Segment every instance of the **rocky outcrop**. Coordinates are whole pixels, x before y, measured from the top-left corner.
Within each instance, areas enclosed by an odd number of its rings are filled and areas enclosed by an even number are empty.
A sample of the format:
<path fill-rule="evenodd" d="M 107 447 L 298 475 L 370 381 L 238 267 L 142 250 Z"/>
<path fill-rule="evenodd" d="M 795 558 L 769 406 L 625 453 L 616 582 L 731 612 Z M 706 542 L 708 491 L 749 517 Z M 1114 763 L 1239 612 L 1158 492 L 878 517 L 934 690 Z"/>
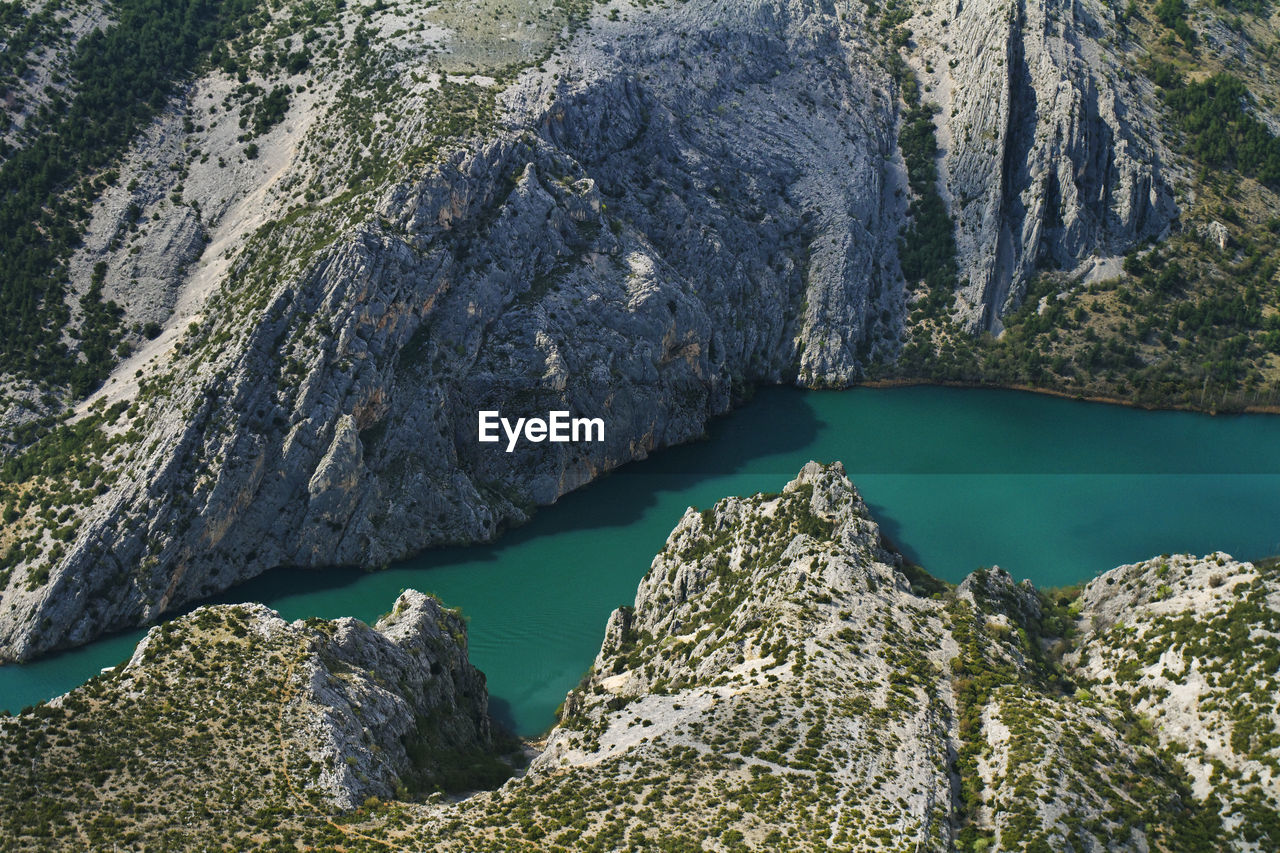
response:
<path fill-rule="evenodd" d="M 420 180 L 391 188 L 370 218 L 311 261 L 295 279 L 259 278 L 253 262 L 276 243 L 246 254 L 230 274 L 241 283 L 212 298 L 206 324 L 180 346 L 190 354 L 162 387 L 145 437 L 117 487 L 97 502 L 43 586 L 15 571 L 0 624 L 0 655 L 20 659 L 145 619 L 276 565 L 382 564 L 432 544 L 481 540 L 610 468 L 701 434 L 709 417 L 727 410 L 739 385 L 792 379 L 839 385 L 856 377 L 869 346 L 891 332 L 872 330 L 861 318 L 900 316 L 902 297 L 892 260 L 898 216 L 881 167 L 893 151 L 893 107 L 871 54 L 851 40 L 854 24 L 804 4 L 763 3 L 748 10 L 708 3 L 674 11 L 673 28 L 705 28 L 725 16 L 705 40 L 672 45 L 630 26 L 602 45 L 583 38 L 556 72 L 529 73 L 505 95 L 507 131 L 469 151 L 454 151 Z M 606 420 L 604 443 L 525 445 L 513 453 L 474 441 L 480 408 L 529 417 L 557 408 Z M 243 314 L 245 293 L 262 286 L 265 308 Z"/>
<path fill-rule="evenodd" d="M 565 703 L 564 717 L 524 779 L 470 803 L 460 831 L 440 838 L 442 849 L 466 849 L 468 832 L 491 814 L 527 809 L 551 838 L 576 807 L 591 815 L 597 796 L 617 811 L 650 806 L 632 825 L 643 849 L 702 844 L 731 835 L 751 849 L 824 849 L 888 844 L 923 850 L 1016 849 L 1256 849 L 1260 839 L 1276 838 L 1266 764 L 1274 759 L 1274 694 L 1267 663 L 1275 653 L 1271 625 L 1280 613 L 1273 568 L 1240 564 L 1223 555 L 1166 558 L 1106 573 L 1075 598 L 1049 599 L 1001 569 L 980 570 L 949 591 L 905 573 L 840 467 L 809 464 L 782 494 L 726 499 L 710 510 L 686 512 L 639 588 L 634 606 L 614 612 L 590 675 Z M 1231 747 L 1224 692 L 1243 689 L 1260 703 L 1236 719 Z M 1193 691 L 1168 669 L 1173 654 L 1221 690 Z M 1202 621 L 1207 632 L 1195 650 L 1171 645 L 1163 631 L 1195 632 Z M 422 812 L 424 839 L 459 816 Z M 575 824 L 585 843 L 607 838 L 606 823 Z M 1222 629 L 1251 639 L 1232 647 L 1215 636 Z M 1210 785 L 1195 780 L 1212 763 L 1219 768 Z M 1162 676 L 1140 698 L 1126 690 Z"/>
<path fill-rule="evenodd" d="M 943 179 L 953 219 L 961 268 L 960 318 L 971 330 L 1001 330 L 1000 316 L 1021 304 L 1027 281 L 1039 267 L 1073 269 L 1091 257 L 1120 254 L 1140 241 L 1160 235 L 1178 215 L 1167 164 L 1172 157 L 1162 143 L 1160 118 L 1151 104 L 1152 84 L 1132 72 L 1120 48 L 1106 37 L 1122 33 L 1115 9 L 1105 3 L 1046 0 L 944 2 L 921 4 L 910 24 L 917 46 L 912 58 L 925 86 L 925 100 L 937 105 Z"/>
<path fill-rule="evenodd" d="M 811 463 L 779 494 L 732 498 L 684 514 L 638 588 L 635 604 L 611 614 L 600 651 L 526 775 L 456 803 L 439 797 L 367 807 L 336 822 L 333 813 L 412 778 L 412 767 L 441 768 L 462 749 L 464 767 L 489 757 L 482 677 L 467 666 L 460 621 L 424 596 L 406 592 L 374 630 L 351 620 L 286 624 L 262 607 L 205 608 L 149 635 L 128 666 L 0 727 L 4 822 L 24 827 L 22 838 L 69 846 L 81 836 L 152 838 L 147 813 L 172 815 L 190 802 L 181 786 L 153 786 L 142 811 L 117 808 L 159 749 L 144 736 L 108 785 L 92 789 L 93 763 L 69 761 L 95 731 L 117 732 L 112 712 L 189 727 L 188 713 L 216 705 L 221 713 L 212 738 L 182 740 L 180 752 L 215 768 L 204 776 L 234 808 L 194 813 L 167 840 L 262 838 L 261 815 L 272 816 L 266 836 L 317 847 L 381 845 L 442 850 L 628 847 L 652 850 L 734 847 L 806 850 L 889 846 L 941 851 L 984 849 L 1253 850 L 1274 847 L 1274 663 L 1280 603 L 1274 566 L 1241 564 L 1225 556 L 1164 558 L 1107 572 L 1078 595 L 1047 597 L 999 569 L 977 571 L 958 588 L 927 578 L 892 552 L 841 466 Z M 229 744 L 265 780 L 246 809 L 228 793 L 242 777 L 215 756 Z M 105 804 L 124 816 L 118 825 L 92 823 Z M 65 818 L 56 828 L 29 818 L 56 808 Z M 41 786 L 29 810 L 23 784 Z"/>
<path fill-rule="evenodd" d="M 341 619 L 317 627 L 329 637 L 300 671 L 305 684 L 297 701 L 312 710 L 315 722 L 307 727 L 308 756 L 323 766 L 317 785 L 334 805 L 343 809 L 355 807 L 371 796 L 388 797 L 406 791 L 448 786 L 445 766 L 457 755 L 484 754 L 494 747 L 484 676 L 471 666 L 467 653 L 465 624 L 458 614 L 444 610 L 436 600 L 412 590 L 402 593 L 389 613 L 371 629 L 354 619 Z"/>
<path fill-rule="evenodd" d="M 163 835 L 174 814 L 201 815 L 235 838 L 260 809 L 332 812 L 351 809 L 371 798 L 469 787 L 473 780 L 504 778 L 488 713 L 485 679 L 468 661 L 463 619 L 418 592 L 406 591 L 374 628 L 353 619 L 288 623 L 262 605 L 205 606 L 147 633 L 128 662 L 30 714 L 0 721 L 0 754 L 6 778 L 0 824 L 5 827 L 5 846 L 83 846 L 84 833 L 95 838 L 95 808 L 122 815 L 141 835 Z M 52 735 L 54 743 L 31 761 L 19 758 L 30 739 Z M 46 809 L 60 803 L 63 816 L 49 826 Z"/>
<path fill-rule="evenodd" d="M 760 847 L 770 832 L 798 828 L 813 844 L 837 844 L 879 833 L 889 843 L 932 849 L 945 847 L 955 830 L 948 754 L 953 748 L 953 699 L 944 674 L 956 647 L 944 639 L 946 616 L 941 606 L 912 594 L 897 555 L 884 549 L 877 526 L 840 467 L 808 464 L 782 494 L 728 499 L 703 512 L 687 511 L 640 585 L 634 607 L 615 612 L 588 681 L 566 701 L 564 718 L 531 768 L 530 778 L 571 767 L 574 773 L 647 777 L 671 753 L 689 753 L 672 799 L 687 799 L 687 820 L 677 836 L 690 843 L 719 821 L 726 821 L 753 847 Z M 806 787 L 812 797 L 813 817 L 787 816 Z M 757 781 L 773 786 L 778 796 L 757 800 L 751 791 Z M 709 789 L 726 793 L 718 804 L 702 798 Z"/>
<path fill-rule="evenodd" d="M 533 779 L 569 769 L 588 788 L 612 778 L 647 779 L 682 768 L 671 803 L 645 826 L 694 846 L 730 827 L 750 848 L 765 849 L 779 831 L 800 850 L 884 842 L 926 851 L 1046 845 L 1047 849 L 1141 849 L 1198 844 L 1206 811 L 1191 797 L 1182 774 L 1132 731 L 1124 710 L 1072 692 L 1074 672 L 1061 669 L 1050 652 L 1065 626 L 1057 606 L 1001 569 L 977 571 L 949 594 L 914 587 L 840 467 L 810 463 L 782 494 L 721 501 L 713 510 L 687 512 L 641 584 L 634 607 L 614 612 L 589 679 L 566 701 L 564 718 L 524 780 L 492 797 L 494 808 L 551 802 Z M 1084 624 L 1092 617 L 1088 597 L 1078 604 Z M 634 785 L 636 803 L 658 795 Z"/>
<path fill-rule="evenodd" d="M 957 598 L 976 608 L 981 608 L 985 602 L 1001 601 L 1000 611 L 1015 614 L 1019 623 L 1037 623 L 1043 615 L 1039 594 L 1029 581 L 1016 582 L 1007 571 L 995 566 L 988 570 L 981 570 L 966 577 L 958 586 L 956 592 Z"/>

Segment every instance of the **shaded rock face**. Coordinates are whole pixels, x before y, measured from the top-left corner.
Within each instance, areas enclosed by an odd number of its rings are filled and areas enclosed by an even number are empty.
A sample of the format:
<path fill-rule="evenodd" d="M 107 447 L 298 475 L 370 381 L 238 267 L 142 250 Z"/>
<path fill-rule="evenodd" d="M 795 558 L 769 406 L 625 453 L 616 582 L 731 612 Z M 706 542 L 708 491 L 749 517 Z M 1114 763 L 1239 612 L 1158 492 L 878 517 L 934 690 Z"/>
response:
<path fill-rule="evenodd" d="M 852 24 L 806 4 L 762 4 L 740 15 L 736 6 L 708 4 L 677 13 L 683 27 L 704 28 L 719 15 L 729 23 L 688 44 L 623 32 L 602 47 L 582 43 L 583 62 L 557 76 L 530 74 L 505 95 L 508 130 L 498 138 L 452 155 L 419 182 L 392 189 L 373 218 L 273 295 L 242 350 L 225 354 L 217 369 L 176 385 L 152 434 L 159 439 L 91 516 L 48 584 L 33 591 L 12 584 L 0 630 L 3 656 L 20 659 L 138 621 L 277 565 L 379 565 L 433 544 L 482 540 L 612 467 L 701 434 L 709 417 L 728 410 L 738 384 L 794 379 L 837 385 L 855 379 L 874 340 L 863 317 L 900 318 L 902 297 L 892 258 L 898 219 L 885 188 L 882 164 L 892 151 L 893 110 L 871 56 L 849 42 Z M 522 444 L 515 453 L 475 441 L 481 408 L 520 418 L 558 409 L 605 420 L 605 442 L 587 444 Z"/>
<path fill-rule="evenodd" d="M 585 165 L 608 202 L 701 295 L 731 364 L 777 363 L 794 369 L 804 383 L 841 386 L 857 379 L 872 352 L 891 357 L 901 328 L 904 296 L 897 271 L 896 240 L 905 203 L 897 194 L 896 117 L 881 53 L 866 39 L 863 9 L 795 0 L 722 1 L 684 4 L 640 25 L 602 20 L 557 70 L 558 79 L 532 75 L 506 95 L 513 114 Z M 749 317 L 754 328 L 740 344 L 730 332 Z M 757 308 L 780 302 L 782 317 Z M 770 350 L 763 356 L 749 351 L 757 340 Z"/>
<path fill-rule="evenodd" d="M 957 2 L 942 0 L 925 5 L 910 22 L 920 46 L 917 55 L 923 79 L 934 88 L 925 98 L 937 104 L 944 181 L 956 230 L 962 277 L 961 318 L 971 330 L 1000 330 L 1000 316 L 1020 305 L 1028 278 L 1040 267 L 1072 269 L 1093 254 L 1118 255 L 1137 242 L 1161 234 L 1178 215 L 1172 186 L 1163 164 L 1169 159 L 1151 101 L 1150 83 L 1126 70 L 1121 54 L 1100 40 L 1116 30 L 1115 11 L 1104 4 L 1036 0 Z"/>
<path fill-rule="evenodd" d="M 736 389 L 758 381 L 841 387 L 859 379 L 870 360 L 894 357 L 908 303 L 895 252 L 906 206 L 894 86 L 862 6 L 787 0 L 699 0 L 613 22 L 603 12 L 541 71 L 528 71 L 500 97 L 499 129 L 387 192 L 368 221 L 343 231 L 306 263 L 254 280 L 253 260 L 296 236 L 286 225 L 232 266 L 196 338 L 179 352 L 134 450 L 119 455 L 120 480 L 77 518 L 76 533 L 51 566 L 23 565 L 0 595 L 0 659 L 23 659 L 149 619 L 276 566 L 382 565 L 429 546 L 485 540 L 608 469 L 702 434 L 708 419 L 731 408 Z M 1043 243 L 1062 261 L 1160 228 L 1164 191 L 1150 155 L 1113 116 L 1127 114 L 1091 34 L 1042 22 L 1045 36 L 1022 21 L 992 36 L 993 10 L 975 6 L 956 19 L 974 37 L 956 41 L 957 116 L 942 115 L 945 167 L 969 289 L 963 295 L 971 324 L 988 325 L 1016 296 Z M 526 418 L 561 409 L 606 421 L 603 443 L 521 444 L 514 453 L 475 440 L 480 409 Z M 1009 63 L 991 60 L 1013 43 L 1045 73 L 1030 77 L 1038 117 L 1031 153 L 1013 155 L 1027 93 L 1015 89 Z M 960 116 L 994 125 L 960 134 Z M 47 567 L 48 582 L 26 582 Z"/>
<path fill-rule="evenodd" d="M 387 798 L 404 789 L 407 779 L 415 778 L 415 786 L 441 781 L 440 758 L 453 753 L 483 754 L 494 746 L 485 677 L 469 663 L 465 622 L 455 613 L 444 610 L 435 599 L 409 589 L 372 629 L 355 619 L 337 619 L 326 643 L 319 646 L 303 671 L 305 686 L 298 699 L 315 715 L 305 734 L 315 742 L 307 747 L 308 755 L 326 767 L 317 783 L 335 806 L 344 809 L 355 807 L 371 796 Z"/>
<path fill-rule="evenodd" d="M 282 644 L 293 654 L 282 655 L 289 668 L 278 675 L 285 684 L 288 701 L 281 713 L 289 727 L 282 733 L 286 762 L 319 766 L 311 786 L 337 809 L 352 809 L 371 796 L 392 797 L 413 773 L 432 776 L 432 750 L 410 756 L 407 746 L 428 725 L 435 753 L 491 749 L 493 740 L 484 675 L 471 666 L 467 654 L 465 622 L 430 597 L 409 589 L 398 598 L 391 612 L 372 628 L 355 619 L 287 623 L 261 605 L 238 606 L 251 614 L 250 627 L 276 652 Z M 148 657 L 145 639 L 130 661 L 130 670 L 159 663 Z M 201 613 L 219 608 L 201 608 L 177 624 L 179 633 L 201 623 Z M 273 664 L 265 654 L 236 663 L 249 670 Z M 199 650 L 204 639 L 196 631 L 182 642 Z M 175 690 L 184 687 L 180 681 L 170 684 Z"/>
<path fill-rule="evenodd" d="M 412 590 L 400 594 L 391 612 L 372 627 L 354 619 L 285 621 L 275 612 L 257 604 L 205 606 L 150 631 L 127 662 L 31 713 L 0 719 L 0 759 L 7 785 L 0 809 L 6 844 L 14 849 L 84 849 L 86 840 L 75 832 L 100 820 L 103 813 L 124 815 L 140 836 L 159 838 L 168 832 L 177 813 L 187 822 L 207 818 L 201 837 L 221 836 L 225 844 L 268 809 L 274 814 L 330 814 L 363 805 L 368 799 L 449 786 L 461 755 L 469 762 L 496 761 L 484 676 L 469 664 L 464 620 L 429 597 Z M 62 731 L 56 744 L 31 757 L 22 750 L 32 735 Z M 56 808 L 53 826 L 32 820 L 31 801 L 39 808 Z M 91 847 L 101 847 L 101 835 L 90 829 Z"/>

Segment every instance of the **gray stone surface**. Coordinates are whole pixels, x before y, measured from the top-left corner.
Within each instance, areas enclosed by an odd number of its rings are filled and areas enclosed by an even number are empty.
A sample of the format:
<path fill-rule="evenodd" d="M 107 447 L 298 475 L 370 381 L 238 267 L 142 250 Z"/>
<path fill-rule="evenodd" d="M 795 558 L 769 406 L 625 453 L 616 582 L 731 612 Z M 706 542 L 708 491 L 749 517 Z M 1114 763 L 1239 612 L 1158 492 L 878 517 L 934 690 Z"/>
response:
<path fill-rule="evenodd" d="M 920 6 L 910 24 L 919 45 L 912 58 L 929 89 L 924 100 L 937 104 L 944 181 L 956 230 L 962 278 L 960 319 L 971 329 L 1001 330 L 1000 316 L 1020 305 L 1028 279 L 1039 266 L 1073 269 L 1093 255 L 1118 254 L 1139 241 L 1160 235 L 1178 215 L 1166 162 L 1170 161 L 1149 81 L 1128 69 L 1122 53 L 1106 36 L 1117 33 L 1116 11 L 1105 3 L 1052 0 L 979 0 L 959 3 L 937 0 Z"/>
<path fill-rule="evenodd" d="M 906 208 L 893 83 L 860 4 L 775 0 L 698 0 L 611 18 L 605 8 L 540 70 L 530 69 L 500 97 L 498 129 L 388 189 L 373 212 L 330 236 L 308 259 L 264 268 L 260 259 L 316 236 L 289 224 L 254 237 L 236 260 L 203 271 L 213 294 L 188 336 L 167 328 L 154 375 L 170 375 L 131 426 L 142 438 L 107 462 L 121 478 L 78 517 L 74 535 L 51 565 L 20 565 L 0 595 L 0 659 L 24 659 L 147 620 L 276 566 L 382 565 L 432 545 L 483 541 L 609 469 L 696 436 L 752 382 L 844 387 L 860 378 L 870 359 L 894 357 L 907 306 L 895 251 Z M 994 324 L 1043 250 L 1065 263 L 1100 247 L 1115 249 L 1163 225 L 1171 211 L 1155 155 L 1122 120 L 1128 96 L 1084 22 L 1066 31 L 1041 20 L 1047 8 L 1028 3 L 1008 29 L 988 28 L 996 8 L 967 6 L 945 38 L 955 58 L 956 115 L 942 123 L 946 178 L 968 282 L 963 311 L 971 324 Z M 479 408 L 525 417 L 559 409 L 606 420 L 606 442 L 595 444 L 524 444 L 515 453 L 474 441 Z M 272 187 L 292 186 L 299 163 L 273 153 Z M 1027 109 L 1039 116 L 1034 146 L 1015 145 Z M 958 133 L 965 117 L 997 122 L 991 132 Z M 133 370 L 104 393 L 129 400 Z M 1014 57 L 1037 73 L 1010 78 Z M 27 583 L 47 567 L 48 582 Z"/>

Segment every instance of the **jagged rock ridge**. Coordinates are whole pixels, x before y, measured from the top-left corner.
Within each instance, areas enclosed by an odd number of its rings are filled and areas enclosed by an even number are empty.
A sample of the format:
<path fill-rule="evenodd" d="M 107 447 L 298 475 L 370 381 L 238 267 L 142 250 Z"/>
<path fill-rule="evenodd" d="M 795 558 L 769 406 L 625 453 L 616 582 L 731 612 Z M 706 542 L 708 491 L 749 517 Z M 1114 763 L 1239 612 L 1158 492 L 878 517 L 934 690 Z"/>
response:
<path fill-rule="evenodd" d="M 26 716 L 0 720 L 0 746 L 7 772 L 3 798 L 4 847 L 46 845 L 56 838 L 97 847 L 111 827 L 131 826 L 135 838 L 165 838 L 179 812 L 193 821 L 236 826 L 232 832 L 245 844 L 243 821 L 272 807 L 321 813 L 352 808 L 372 798 L 474 784 L 506 776 L 493 756 L 500 750 L 488 715 L 485 677 L 468 663 L 464 621 L 429 597 L 408 590 L 373 629 L 354 619 L 289 623 L 257 604 L 206 606 L 148 632 L 129 661 Z M 87 739 L 48 737 L 63 729 L 93 734 Z M 44 742 L 34 760 L 17 759 Z"/>
<path fill-rule="evenodd" d="M 1265 850 L 1276 836 L 1273 771 L 1280 754 L 1275 738 L 1274 672 L 1280 580 L 1276 565 L 1241 564 L 1224 555 L 1163 558 L 1106 572 L 1075 598 L 1050 599 L 998 568 L 976 572 L 955 589 L 929 577 L 886 548 L 878 527 L 840 467 L 810 463 L 781 494 L 725 499 L 709 510 L 686 512 L 640 585 L 634 604 L 611 615 L 599 655 L 525 776 L 460 802 L 377 803 L 338 821 L 331 808 L 360 798 L 327 794 L 327 810 L 300 808 L 298 797 L 279 793 L 275 837 L 321 846 L 372 849 L 388 845 L 440 849 L 676 849 L 863 850 L 888 845 L 938 851 L 983 849 Z M 378 628 L 399 653 L 442 613 L 426 599 L 406 593 L 411 619 L 394 612 Z M 44 712 L 6 723 L 5 733 L 40 730 L 78 742 L 59 714 Z M 246 716 L 243 731 L 314 742 L 289 715 L 275 722 Z M 249 818 L 233 814 L 186 827 L 201 838 L 234 836 Z M 349 727 L 348 754 L 360 767 L 389 742 L 375 731 L 375 749 Z M 368 636 L 370 629 L 343 622 L 306 627 L 309 637 Z M 105 694 L 97 682 L 62 699 L 64 705 Z M 379 652 L 375 679 L 391 685 L 397 677 Z M 110 690 L 128 679 L 109 678 L 105 695 L 124 705 L 139 700 Z M 27 757 L 8 750 L 6 766 L 20 771 Z M 369 665 L 375 657 L 345 655 L 342 660 Z M 455 654 L 447 638 L 455 621 L 435 635 Z M 202 691 L 209 673 L 187 673 Z M 146 661 L 124 670 L 140 680 Z M 336 704 L 357 709 L 348 690 Z"/>

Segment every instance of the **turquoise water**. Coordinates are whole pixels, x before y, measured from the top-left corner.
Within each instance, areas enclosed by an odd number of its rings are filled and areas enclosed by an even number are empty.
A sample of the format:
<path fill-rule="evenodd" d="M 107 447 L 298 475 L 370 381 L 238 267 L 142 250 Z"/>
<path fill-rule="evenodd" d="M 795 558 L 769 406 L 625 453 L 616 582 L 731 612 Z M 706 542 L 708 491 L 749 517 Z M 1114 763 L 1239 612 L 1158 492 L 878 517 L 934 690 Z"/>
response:
<path fill-rule="evenodd" d="M 372 623 L 406 586 L 434 593 L 469 616 L 472 661 L 487 674 L 495 711 L 520 733 L 534 734 L 552 724 L 554 709 L 593 661 L 610 610 L 633 599 L 636 585 L 686 506 L 707 507 L 726 495 L 779 490 L 807 460 L 842 461 L 889 536 L 903 551 L 937 575 L 955 582 L 976 567 L 998 564 L 1043 586 L 1074 584 L 1120 564 L 1167 552 L 1224 550 L 1244 559 L 1280 553 L 1280 418 L 1149 412 L 1005 391 L 905 388 L 830 392 L 765 389 L 745 407 L 712 425 L 708 440 L 658 453 L 569 496 L 493 544 L 435 551 L 382 572 L 279 570 L 230 590 L 219 601 L 263 601 L 289 618 L 354 616 Z M 28 665 L 0 667 L 0 706 L 15 709 L 65 691 L 128 656 L 140 630 Z"/>

